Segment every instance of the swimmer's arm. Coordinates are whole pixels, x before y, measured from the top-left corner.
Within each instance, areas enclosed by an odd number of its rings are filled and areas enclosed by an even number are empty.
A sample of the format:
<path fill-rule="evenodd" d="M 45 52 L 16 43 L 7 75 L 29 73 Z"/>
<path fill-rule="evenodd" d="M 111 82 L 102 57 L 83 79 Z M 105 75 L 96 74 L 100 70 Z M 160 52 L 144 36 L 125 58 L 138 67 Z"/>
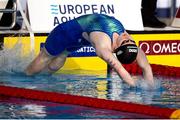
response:
<path fill-rule="evenodd" d="M 146 80 L 152 85 L 154 85 L 154 82 L 152 70 L 150 65 L 147 59 L 145 54 L 142 50 L 142 49 L 139 48 L 138 50 L 137 61 L 138 64 L 141 69 L 142 69 L 144 78 Z"/>
<path fill-rule="evenodd" d="M 132 78 L 131 76 L 122 65 L 112 53 L 111 51 L 106 48 L 96 48 L 96 52 L 98 56 L 108 63 L 118 74 L 123 80 L 131 86 L 135 86 L 135 82 Z"/>
<path fill-rule="evenodd" d="M 135 82 L 130 75 L 122 65 L 113 54 L 112 52 L 111 43 L 112 45 L 110 38 L 105 34 L 101 32 L 94 32 L 90 34 L 89 40 L 92 44 L 93 46 L 96 50 L 96 54 L 111 66 L 125 82 L 132 86 L 135 86 Z"/>

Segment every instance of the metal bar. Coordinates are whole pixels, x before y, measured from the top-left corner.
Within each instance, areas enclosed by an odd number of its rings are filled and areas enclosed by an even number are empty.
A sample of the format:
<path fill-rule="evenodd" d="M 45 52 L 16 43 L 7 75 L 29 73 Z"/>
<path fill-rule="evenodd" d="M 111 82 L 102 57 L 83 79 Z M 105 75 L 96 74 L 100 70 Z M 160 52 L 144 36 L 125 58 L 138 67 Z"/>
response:
<path fill-rule="evenodd" d="M 16 12 L 16 10 L 10 9 L 0 9 L 0 12 L 7 13 L 11 13 Z"/>
<path fill-rule="evenodd" d="M 171 19 L 174 17 L 176 8 L 176 0 L 171 0 L 171 2 L 170 15 Z"/>
<path fill-rule="evenodd" d="M 13 28 L 16 23 L 16 19 L 17 5 L 17 1 L 15 0 L 13 2 L 13 9 L 3 9 L 5 10 L 1 9 L 0 8 L 0 12 L 7 13 L 12 13 L 12 24 L 9 26 L 0 26 L 0 30 L 9 30 Z"/>

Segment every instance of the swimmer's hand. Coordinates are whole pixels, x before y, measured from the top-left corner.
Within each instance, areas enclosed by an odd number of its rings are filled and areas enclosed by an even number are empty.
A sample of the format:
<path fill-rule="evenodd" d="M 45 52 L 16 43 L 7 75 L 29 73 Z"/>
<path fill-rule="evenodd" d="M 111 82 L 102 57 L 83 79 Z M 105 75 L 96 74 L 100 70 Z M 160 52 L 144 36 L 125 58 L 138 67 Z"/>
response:
<path fill-rule="evenodd" d="M 141 80 L 137 80 L 136 83 L 136 87 L 146 90 L 155 90 L 159 88 L 160 88 L 160 81 L 154 81 L 153 83 L 149 81 L 143 79 Z"/>

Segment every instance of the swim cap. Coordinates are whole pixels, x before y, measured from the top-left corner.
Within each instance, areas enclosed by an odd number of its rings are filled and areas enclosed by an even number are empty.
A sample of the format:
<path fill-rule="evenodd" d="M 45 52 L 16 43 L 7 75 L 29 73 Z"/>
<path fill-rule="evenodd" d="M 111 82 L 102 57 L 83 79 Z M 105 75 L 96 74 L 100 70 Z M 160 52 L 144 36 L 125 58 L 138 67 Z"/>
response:
<path fill-rule="evenodd" d="M 136 45 L 134 44 L 125 44 L 127 45 L 123 45 L 118 48 L 115 50 L 116 56 L 119 61 L 124 64 L 129 64 L 133 62 L 136 58 L 137 57 L 138 49 Z"/>

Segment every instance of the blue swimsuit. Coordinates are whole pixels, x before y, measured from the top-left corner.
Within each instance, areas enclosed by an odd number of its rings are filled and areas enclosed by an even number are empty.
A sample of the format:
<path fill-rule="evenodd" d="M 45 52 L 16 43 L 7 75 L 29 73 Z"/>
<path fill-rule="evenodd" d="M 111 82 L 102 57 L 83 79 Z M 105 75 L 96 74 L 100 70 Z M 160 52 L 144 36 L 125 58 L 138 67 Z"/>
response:
<path fill-rule="evenodd" d="M 69 21 L 61 24 L 54 28 L 48 36 L 48 37 L 45 43 L 45 47 L 48 53 L 53 56 L 57 56 L 58 55 L 65 50 L 69 51 L 70 52 L 74 51 L 86 45 L 90 45 L 90 43 L 82 37 L 82 33 L 85 32 L 89 33 L 88 34 L 94 31 L 100 31 L 106 33 L 111 39 L 112 41 L 113 33 L 115 32 L 119 34 L 119 35 L 125 31 L 125 30 L 122 24 L 117 20 L 113 17 L 110 17 L 106 15 L 98 14 L 92 14 L 88 15 L 85 15 Z"/>

